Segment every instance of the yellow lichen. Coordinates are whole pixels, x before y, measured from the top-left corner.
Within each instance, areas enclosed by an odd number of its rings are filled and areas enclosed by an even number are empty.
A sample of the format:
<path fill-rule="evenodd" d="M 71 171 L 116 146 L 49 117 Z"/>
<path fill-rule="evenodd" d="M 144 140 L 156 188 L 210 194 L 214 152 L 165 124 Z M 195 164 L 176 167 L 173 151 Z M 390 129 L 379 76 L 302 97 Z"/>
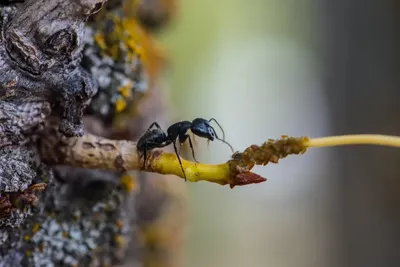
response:
<path fill-rule="evenodd" d="M 128 174 L 121 176 L 120 180 L 121 184 L 126 192 L 130 192 L 134 190 L 136 186 L 136 182 L 133 176 L 132 176 Z"/>
<path fill-rule="evenodd" d="M 132 90 L 136 85 L 133 79 L 129 84 L 131 85 L 126 84 L 119 88 L 121 98 L 116 99 L 115 106 L 116 115 L 112 126 L 115 131 L 124 131 L 126 127 L 125 121 L 137 113 L 137 105 L 143 102 L 143 97 L 151 95 L 151 91 L 161 70 L 165 64 L 165 54 L 163 49 L 155 42 L 150 33 L 143 29 L 136 19 L 131 17 L 123 17 L 105 13 L 101 20 L 106 21 L 95 36 L 95 41 L 102 55 L 106 55 L 118 62 L 126 63 L 131 65 L 132 72 L 138 71 L 138 66 L 144 73 L 145 81 L 148 86 L 145 93 L 137 93 L 132 99 Z M 109 27 L 109 22 L 113 23 L 112 27 Z M 138 59 L 140 64 L 138 65 Z"/>
<path fill-rule="evenodd" d="M 173 236 L 167 227 L 164 227 L 158 223 L 148 225 L 140 230 L 138 233 L 138 241 L 141 245 L 149 247 L 157 246 L 158 247 L 168 247 L 166 246 L 173 244 L 172 240 Z"/>
<path fill-rule="evenodd" d="M 138 57 L 142 57 L 144 53 L 144 49 L 143 47 L 139 45 L 140 46 L 136 46 L 135 49 L 135 51 L 138 56 Z"/>
<path fill-rule="evenodd" d="M 125 98 L 129 98 L 132 97 L 132 90 L 131 90 L 133 86 L 132 82 L 128 81 L 130 82 L 128 82 L 124 85 L 120 87 L 117 89 L 120 94 Z"/>
<path fill-rule="evenodd" d="M 31 236 L 27 235 L 25 235 L 24 238 L 25 241 L 29 241 L 31 238 Z"/>
<path fill-rule="evenodd" d="M 114 239 L 115 243 L 116 243 L 117 247 L 121 248 L 125 246 L 127 242 L 127 240 L 121 235 L 116 235 Z"/>
<path fill-rule="evenodd" d="M 36 233 L 40 228 L 40 224 L 39 223 L 35 223 L 32 229 L 32 233 Z"/>
<path fill-rule="evenodd" d="M 164 52 L 154 41 L 152 37 L 145 31 L 144 31 L 134 18 L 122 18 L 117 16 L 113 16 L 110 18 L 114 24 L 113 31 L 106 35 L 99 33 L 95 35 L 95 40 L 101 50 L 116 60 L 131 61 L 138 57 L 140 57 L 146 71 L 149 75 L 151 84 L 153 79 L 155 79 L 159 71 L 164 64 L 165 59 Z"/>
<path fill-rule="evenodd" d="M 126 109 L 127 105 L 126 100 L 121 97 L 120 97 L 116 100 L 115 104 L 115 108 L 118 113 L 124 111 Z"/>
<path fill-rule="evenodd" d="M 105 43 L 104 34 L 100 32 L 94 35 L 94 39 L 96 43 L 102 50 L 106 50 L 107 48 L 107 44 Z"/>

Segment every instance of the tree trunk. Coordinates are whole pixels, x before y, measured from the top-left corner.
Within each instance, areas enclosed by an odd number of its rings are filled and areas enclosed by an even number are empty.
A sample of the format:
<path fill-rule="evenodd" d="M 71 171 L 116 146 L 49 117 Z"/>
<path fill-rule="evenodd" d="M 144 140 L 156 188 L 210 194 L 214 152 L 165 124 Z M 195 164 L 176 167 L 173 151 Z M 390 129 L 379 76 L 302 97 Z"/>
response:
<path fill-rule="evenodd" d="M 76 136 L 92 133 L 109 138 L 135 140 L 141 135 L 152 121 L 158 119 L 165 125 L 168 121 L 163 104 L 166 100 L 160 97 L 161 86 L 156 83 L 155 72 L 159 65 L 154 56 L 151 39 L 132 18 L 123 16 L 122 1 L 82 0 L 65 1 L 55 0 L 29 0 L 25 1 L 0 1 L 0 9 L 2 18 L 0 44 L 0 194 L 0 266 L 154 266 L 180 266 L 180 253 L 185 213 L 181 203 L 185 201 L 185 191 L 178 180 L 155 174 L 111 172 L 73 168 L 66 166 L 48 166 L 42 162 L 37 146 L 41 138 L 51 138 L 41 135 L 49 120 L 56 121 L 58 130 L 67 137 Z"/>

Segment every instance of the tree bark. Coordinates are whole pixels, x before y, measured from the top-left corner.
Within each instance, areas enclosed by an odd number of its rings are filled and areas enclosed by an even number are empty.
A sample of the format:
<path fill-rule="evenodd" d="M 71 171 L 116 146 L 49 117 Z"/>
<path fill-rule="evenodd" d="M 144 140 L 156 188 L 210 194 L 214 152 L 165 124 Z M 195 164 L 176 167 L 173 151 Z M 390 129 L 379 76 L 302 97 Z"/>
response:
<path fill-rule="evenodd" d="M 158 86 L 152 90 L 148 89 L 147 70 L 138 54 L 138 50 L 130 50 L 133 43 L 122 35 L 115 39 L 105 38 L 107 45 L 113 42 L 119 47 L 128 47 L 118 52 L 118 58 L 106 53 L 112 49 L 104 48 L 99 36 L 110 37 L 117 27 L 123 27 L 124 17 L 119 17 L 122 3 L 114 1 L 110 7 L 101 10 L 105 18 L 96 20 L 95 13 L 99 12 L 106 1 L 98 0 L 30 0 L 26 1 L 0 1 L 0 10 L 2 19 L 0 23 L 0 128 L 0 266 L 103 266 L 107 265 L 148 266 L 156 261 L 159 266 L 179 266 L 181 242 L 185 211 L 181 204 L 185 199 L 184 188 L 173 179 L 155 174 L 145 174 L 137 172 L 107 171 L 43 164 L 37 145 L 41 138 L 56 138 L 61 134 L 65 138 L 82 136 L 86 132 L 117 139 L 134 140 L 143 133 L 149 121 L 157 115 L 163 123 L 168 120 Z M 116 112 L 116 98 L 124 97 L 120 88 L 128 90 L 129 96 L 126 101 L 129 112 Z M 121 117 L 125 120 L 124 129 L 114 130 L 114 122 Z M 50 132 L 46 125 L 58 129 L 59 133 L 42 137 L 39 133 Z M 115 26 L 111 29 L 107 28 L 111 24 Z"/>

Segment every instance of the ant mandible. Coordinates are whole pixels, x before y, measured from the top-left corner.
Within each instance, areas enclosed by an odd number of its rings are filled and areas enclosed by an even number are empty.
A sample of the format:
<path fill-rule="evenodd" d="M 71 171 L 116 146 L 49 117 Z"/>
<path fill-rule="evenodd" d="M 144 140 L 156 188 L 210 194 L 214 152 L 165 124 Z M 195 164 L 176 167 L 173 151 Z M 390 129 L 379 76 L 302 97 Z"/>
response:
<path fill-rule="evenodd" d="M 146 168 L 147 151 L 157 148 L 161 148 L 173 144 L 175 153 L 176 154 L 186 181 L 186 177 L 176 145 L 176 140 L 178 139 L 181 146 L 186 140 L 189 140 L 189 144 L 192 151 L 193 159 L 198 163 L 195 157 L 193 146 L 191 138 L 186 132 L 190 129 L 194 135 L 208 139 L 208 142 L 216 139 L 228 145 L 231 149 L 233 154 L 234 151 L 231 145 L 225 141 L 225 134 L 219 123 L 213 118 L 209 120 L 201 118 L 197 118 L 192 121 L 181 121 L 171 125 L 167 130 L 167 134 L 163 131 L 157 122 L 153 122 L 137 143 L 137 148 L 138 152 L 142 152 L 144 157 L 144 163 L 143 168 Z M 214 128 L 209 124 L 213 120 L 220 128 L 223 135 L 222 139 L 219 138 Z"/>

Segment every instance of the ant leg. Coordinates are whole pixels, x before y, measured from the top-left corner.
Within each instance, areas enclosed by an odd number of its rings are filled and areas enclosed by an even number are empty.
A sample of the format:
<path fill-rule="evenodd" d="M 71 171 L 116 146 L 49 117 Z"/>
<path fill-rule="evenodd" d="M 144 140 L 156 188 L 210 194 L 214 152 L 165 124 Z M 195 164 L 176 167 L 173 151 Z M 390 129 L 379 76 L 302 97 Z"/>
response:
<path fill-rule="evenodd" d="M 193 143 L 197 145 L 198 143 L 196 139 L 196 135 L 193 134 L 192 139 L 193 137 Z"/>
<path fill-rule="evenodd" d="M 143 156 L 144 162 L 143 160 L 143 165 L 142 169 L 145 169 L 146 167 L 147 153 L 147 142 L 145 145 L 145 150 L 144 148 L 143 155 L 141 157 Z"/>
<path fill-rule="evenodd" d="M 180 155 L 182 144 L 180 141 L 179 145 L 179 149 L 178 154 Z"/>
<path fill-rule="evenodd" d="M 199 163 L 195 157 L 194 149 L 192 143 L 191 138 L 188 134 L 189 143 L 190 147 L 191 147 L 193 159 L 198 163 Z"/>
<path fill-rule="evenodd" d="M 185 140 L 187 138 L 189 140 L 189 144 L 192 151 L 192 155 L 194 160 L 198 163 L 199 163 L 195 157 L 194 149 L 192 143 L 191 138 L 190 136 L 186 134 L 185 136 Z"/>
<path fill-rule="evenodd" d="M 144 152 L 143 150 L 143 154 L 140 158 L 143 156 L 144 156 L 143 168 L 145 169 L 146 168 L 147 154 L 148 150 L 148 146 L 149 144 L 154 145 L 158 145 L 158 148 L 161 148 L 167 146 L 172 143 L 172 142 L 168 140 L 163 143 L 165 144 L 157 144 L 153 142 L 146 142 Z"/>
<path fill-rule="evenodd" d="M 148 149 L 144 150 L 144 156 L 143 169 L 147 168 L 146 167 L 147 155 L 147 150 Z"/>
<path fill-rule="evenodd" d="M 214 129 L 211 127 L 216 139 L 219 140 L 224 143 L 228 145 L 230 148 L 232 152 L 233 153 L 234 153 L 234 149 L 233 148 L 229 143 L 222 139 L 220 139 Z"/>
<path fill-rule="evenodd" d="M 195 155 L 193 146 L 190 135 L 188 134 L 182 134 L 184 135 L 179 135 L 179 140 L 180 144 L 183 144 L 187 139 L 189 140 L 189 144 L 192 151 L 192 155 L 194 160 L 198 163 L 199 163 L 196 158 Z"/>
<path fill-rule="evenodd" d="M 209 121 L 209 122 L 213 121 L 218 125 L 222 132 L 223 136 L 223 138 L 221 139 L 225 140 L 225 134 L 223 129 L 220 124 L 219 124 L 215 118 L 211 118 Z M 215 129 L 214 132 L 215 134 Z"/>
<path fill-rule="evenodd" d="M 177 150 L 176 144 L 177 143 L 173 142 L 174 149 L 176 154 L 181 167 L 182 171 L 184 175 L 185 181 L 187 181 L 187 179 L 183 168 L 182 163 L 180 159 L 180 157 Z"/>

